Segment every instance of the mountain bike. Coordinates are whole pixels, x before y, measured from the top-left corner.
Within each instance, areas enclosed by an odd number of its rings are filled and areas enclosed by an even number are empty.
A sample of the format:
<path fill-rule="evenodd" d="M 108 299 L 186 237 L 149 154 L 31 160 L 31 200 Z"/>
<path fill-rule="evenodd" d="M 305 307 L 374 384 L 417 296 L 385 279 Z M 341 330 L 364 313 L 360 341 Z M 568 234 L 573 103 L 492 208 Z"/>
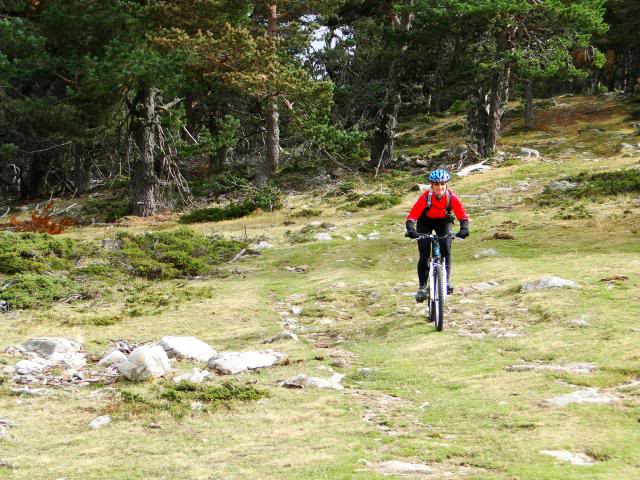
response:
<path fill-rule="evenodd" d="M 437 331 L 442 331 L 444 323 L 444 307 L 447 296 L 447 286 L 448 281 L 446 273 L 446 268 L 445 261 L 441 256 L 439 240 L 448 238 L 455 239 L 459 239 L 455 234 L 451 233 L 444 236 L 439 236 L 431 234 L 421 234 L 414 240 L 429 240 L 431 243 L 431 256 L 429 260 L 429 266 L 427 280 L 427 288 L 428 296 L 427 300 L 428 306 L 428 316 L 429 322 L 434 322 Z"/>

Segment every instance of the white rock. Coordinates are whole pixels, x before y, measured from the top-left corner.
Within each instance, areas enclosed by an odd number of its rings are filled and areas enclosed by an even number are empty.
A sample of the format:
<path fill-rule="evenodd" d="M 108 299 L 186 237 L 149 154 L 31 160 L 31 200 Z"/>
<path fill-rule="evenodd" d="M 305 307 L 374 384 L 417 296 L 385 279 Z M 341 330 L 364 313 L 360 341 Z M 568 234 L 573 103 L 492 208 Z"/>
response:
<path fill-rule="evenodd" d="M 41 372 L 46 368 L 55 364 L 45 359 L 38 357 L 28 360 L 22 360 L 17 362 L 15 366 L 15 373 L 19 375 L 28 375 Z"/>
<path fill-rule="evenodd" d="M 294 333 L 287 330 L 284 331 L 268 339 L 263 341 L 263 343 L 268 344 L 273 343 L 279 340 L 291 339 L 292 340 L 296 342 L 300 340 L 299 339 L 298 336 Z"/>
<path fill-rule="evenodd" d="M 357 239 L 360 240 L 365 240 L 368 238 L 366 237 L 365 236 L 361 234 L 357 234 Z"/>
<path fill-rule="evenodd" d="M 359 368 L 357 372 L 364 377 L 367 377 L 373 374 L 375 370 L 372 368 L 362 367 L 364 368 Z"/>
<path fill-rule="evenodd" d="M 569 322 L 569 326 L 573 328 L 585 328 L 590 327 L 590 323 L 585 319 L 574 319 Z"/>
<path fill-rule="evenodd" d="M 594 458 L 582 453 L 573 453 L 568 451 L 560 450 L 543 450 L 539 452 L 557 459 L 561 461 L 570 463 L 574 465 L 585 466 L 592 465 L 596 463 Z"/>
<path fill-rule="evenodd" d="M 44 358 L 49 358 L 55 354 L 62 354 L 79 352 L 81 349 L 81 345 L 77 342 L 68 339 L 56 337 L 45 337 L 41 338 L 30 339 L 22 344 L 24 349 L 29 352 L 33 352 Z"/>
<path fill-rule="evenodd" d="M 562 180 L 558 181 L 553 181 L 549 183 L 548 188 L 549 190 L 554 191 L 565 191 L 573 189 L 577 187 L 577 183 L 572 182 L 565 180 Z"/>
<path fill-rule="evenodd" d="M 475 255 L 474 253 L 474 258 L 477 259 L 481 258 L 497 256 L 499 255 L 497 250 L 493 248 L 488 248 L 490 249 L 485 249 L 478 251 Z"/>
<path fill-rule="evenodd" d="M 176 376 L 173 380 L 176 384 L 186 381 L 192 383 L 199 384 L 203 382 L 206 378 L 211 378 L 210 372 L 196 368 L 194 368 L 189 372 L 185 373 L 181 375 Z"/>
<path fill-rule="evenodd" d="M 165 351 L 161 346 L 157 345 L 152 346 L 144 345 L 133 350 L 125 362 L 118 367 L 119 371 L 128 379 L 134 381 L 139 381 L 144 380 L 150 377 L 162 377 L 171 370 L 169 360 Z"/>
<path fill-rule="evenodd" d="M 301 315 L 303 311 L 303 307 L 299 306 L 291 306 L 290 309 L 292 314 L 296 316 L 297 316 Z"/>
<path fill-rule="evenodd" d="M 241 352 L 222 352 L 216 357 L 209 360 L 208 367 L 222 374 L 237 374 L 247 370 L 252 370 L 271 367 L 283 361 L 287 358 L 286 354 L 270 350 L 257 352 L 253 351 Z"/>
<path fill-rule="evenodd" d="M 97 365 L 107 367 L 112 365 L 117 367 L 127 361 L 127 356 L 123 353 L 117 350 L 113 350 L 113 351 L 106 355 L 98 361 Z"/>
<path fill-rule="evenodd" d="M 578 286 L 574 281 L 568 280 L 553 276 L 544 277 L 534 281 L 523 284 L 520 290 L 521 292 L 525 292 L 542 289 L 557 288 L 577 288 Z"/>
<path fill-rule="evenodd" d="M 198 411 L 203 409 L 203 404 L 200 402 L 199 402 L 195 401 L 197 402 L 192 402 L 190 405 L 190 409 L 193 411 Z"/>
<path fill-rule="evenodd" d="M 57 363 L 65 366 L 70 369 L 78 370 L 83 368 L 86 364 L 86 358 L 84 353 L 80 352 L 69 352 L 67 353 L 55 353 L 49 357 L 50 360 Z"/>
<path fill-rule="evenodd" d="M 368 240 L 379 240 L 380 236 L 381 235 L 377 232 L 372 232 L 368 234 L 367 237 Z"/>
<path fill-rule="evenodd" d="M 218 353 L 205 342 L 195 337 L 189 336 L 163 336 L 158 344 L 166 351 L 168 356 L 180 359 L 186 359 L 206 362 Z"/>
<path fill-rule="evenodd" d="M 546 371 L 579 374 L 589 374 L 598 370 L 598 366 L 591 363 L 579 363 L 557 364 L 544 364 L 526 363 L 524 364 L 518 364 L 508 367 L 507 370 L 512 372 L 535 371 Z"/>
<path fill-rule="evenodd" d="M 415 464 L 393 460 L 379 463 L 377 466 L 379 471 L 394 475 L 432 474 L 435 471 L 427 465 L 419 464 Z"/>
<path fill-rule="evenodd" d="M 542 404 L 547 406 L 564 407 L 571 404 L 610 404 L 618 401 L 618 397 L 613 394 L 599 391 L 597 388 L 589 388 L 544 400 Z"/>
<path fill-rule="evenodd" d="M 273 248 L 273 245 L 268 242 L 264 241 L 260 241 L 259 243 L 253 246 L 253 249 L 259 251 Z"/>
<path fill-rule="evenodd" d="M 96 430 L 111 423 L 112 421 L 112 417 L 108 415 L 103 415 L 105 416 L 100 416 L 94 419 L 89 423 L 89 427 L 94 430 Z"/>
<path fill-rule="evenodd" d="M 342 238 L 347 241 L 351 241 L 352 239 L 352 237 L 348 235 L 343 235 Z"/>
<path fill-rule="evenodd" d="M 314 235 L 314 239 L 318 241 L 331 241 L 332 239 L 331 235 L 328 233 L 324 232 L 320 232 Z"/>
<path fill-rule="evenodd" d="M 287 388 L 294 388 L 313 387 L 323 389 L 328 389 L 343 390 L 344 386 L 340 383 L 344 377 L 344 375 L 336 373 L 327 379 L 319 377 L 310 377 L 304 374 L 301 374 L 284 381 L 280 383 L 280 386 Z"/>
<path fill-rule="evenodd" d="M 314 227 L 318 227 L 322 225 L 322 222 L 320 221 L 312 221 L 308 223 L 308 226 Z"/>

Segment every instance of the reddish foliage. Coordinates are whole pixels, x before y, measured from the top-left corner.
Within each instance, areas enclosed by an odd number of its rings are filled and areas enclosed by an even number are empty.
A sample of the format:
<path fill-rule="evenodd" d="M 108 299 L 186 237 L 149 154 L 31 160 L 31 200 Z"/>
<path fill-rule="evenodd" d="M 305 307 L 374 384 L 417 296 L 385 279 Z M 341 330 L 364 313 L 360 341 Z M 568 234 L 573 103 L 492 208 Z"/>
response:
<path fill-rule="evenodd" d="M 53 202 L 49 202 L 42 210 L 37 209 L 31 213 L 31 218 L 27 220 L 20 220 L 15 217 L 11 218 L 8 223 L 8 227 L 14 231 L 19 232 L 28 232 L 45 233 L 54 235 L 63 233 L 66 228 L 74 224 L 73 220 L 67 217 L 63 217 L 59 219 L 53 218 L 54 211 L 53 208 Z"/>

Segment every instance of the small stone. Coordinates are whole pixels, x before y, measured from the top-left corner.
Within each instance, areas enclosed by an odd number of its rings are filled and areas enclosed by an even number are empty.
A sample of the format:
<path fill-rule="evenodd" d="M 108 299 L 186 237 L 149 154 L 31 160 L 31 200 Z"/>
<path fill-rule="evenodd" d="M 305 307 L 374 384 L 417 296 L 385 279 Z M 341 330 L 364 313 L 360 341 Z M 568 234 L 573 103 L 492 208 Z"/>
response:
<path fill-rule="evenodd" d="M 424 402 L 418 407 L 423 410 L 429 408 L 431 406 L 430 402 Z"/>
<path fill-rule="evenodd" d="M 153 422 L 152 422 L 148 424 L 148 428 L 151 429 L 162 429 L 162 426 L 160 424 Z"/>
<path fill-rule="evenodd" d="M 342 238 L 346 241 L 352 241 L 352 237 L 348 235 L 343 235 Z"/>
<path fill-rule="evenodd" d="M 576 319 L 569 321 L 569 326 L 573 328 L 586 328 L 591 326 L 589 322 L 585 319 Z"/>
<path fill-rule="evenodd" d="M 342 390 L 345 388 L 340 383 L 344 376 L 344 375 L 336 373 L 328 379 L 317 377 L 308 377 L 307 375 L 301 374 L 280 383 L 280 386 L 286 388 L 296 388 L 313 387 L 323 389 L 329 389 Z"/>
<path fill-rule="evenodd" d="M 94 419 L 89 423 L 89 427 L 94 430 L 100 429 L 101 428 L 106 425 L 110 424 L 112 421 L 112 417 L 108 415 L 103 415 L 105 416 L 100 416 Z"/>
<path fill-rule="evenodd" d="M 573 453 L 568 451 L 560 450 L 543 450 L 539 452 L 557 459 L 561 461 L 571 463 L 572 465 L 585 466 L 592 465 L 597 462 L 591 457 L 585 454 L 581 453 Z"/>
<path fill-rule="evenodd" d="M 293 315 L 298 316 L 302 314 L 303 312 L 303 307 L 294 305 L 290 307 L 290 310 Z"/>
<path fill-rule="evenodd" d="M 497 250 L 493 248 L 488 248 L 490 249 L 484 249 L 477 252 L 474 256 L 475 259 L 498 256 L 499 255 Z"/>
<path fill-rule="evenodd" d="M 543 289 L 558 288 L 579 288 L 575 281 L 568 280 L 553 276 L 548 277 L 544 277 L 534 281 L 523 284 L 520 290 L 522 292 L 527 292 L 535 290 Z"/>
<path fill-rule="evenodd" d="M 380 234 L 377 232 L 372 232 L 368 234 L 367 237 L 368 240 L 379 240 L 380 238 Z"/>
<path fill-rule="evenodd" d="M 560 180 L 558 181 L 553 181 L 548 184 L 548 189 L 552 191 L 565 191 L 570 190 L 575 188 L 579 185 L 576 183 L 565 180 Z"/>
<path fill-rule="evenodd" d="M 0 300 L 0 313 L 6 313 L 9 309 L 9 303 L 4 300 Z"/>
<path fill-rule="evenodd" d="M 202 383 L 206 378 L 211 378 L 210 372 L 196 368 L 193 368 L 192 370 L 186 373 L 177 376 L 173 379 L 174 383 L 178 384 L 182 382 L 188 382 L 198 384 Z"/>
<path fill-rule="evenodd" d="M 328 233 L 324 232 L 320 232 L 316 234 L 315 233 L 314 239 L 318 241 L 331 241 L 332 239 L 331 235 Z"/>
<path fill-rule="evenodd" d="M 268 339 L 263 341 L 263 343 L 268 344 L 273 343 L 279 340 L 283 340 L 288 339 L 292 340 L 296 342 L 300 340 L 299 339 L 298 336 L 294 333 L 288 330 L 286 330 Z"/>
<path fill-rule="evenodd" d="M 203 404 L 200 402 L 192 402 L 190 405 L 190 409 L 193 411 L 198 411 L 203 409 Z"/>
<path fill-rule="evenodd" d="M 357 370 L 358 374 L 359 374 L 364 377 L 368 377 L 372 375 L 373 374 L 375 370 L 372 368 L 362 367 Z"/>
<path fill-rule="evenodd" d="M 357 239 L 360 240 L 365 240 L 368 238 L 366 237 L 365 236 L 361 234 L 357 234 Z"/>
<path fill-rule="evenodd" d="M 123 353 L 118 350 L 114 350 L 98 361 L 97 365 L 107 367 L 112 366 L 112 365 L 117 367 L 127 361 L 127 356 Z"/>
<path fill-rule="evenodd" d="M 331 363 L 330 365 L 333 367 L 340 368 L 346 368 L 349 366 L 347 362 L 344 358 L 335 358 Z"/>
<path fill-rule="evenodd" d="M 264 241 L 260 241 L 259 243 L 253 246 L 253 249 L 259 251 L 273 248 L 273 246 L 271 243 Z"/>

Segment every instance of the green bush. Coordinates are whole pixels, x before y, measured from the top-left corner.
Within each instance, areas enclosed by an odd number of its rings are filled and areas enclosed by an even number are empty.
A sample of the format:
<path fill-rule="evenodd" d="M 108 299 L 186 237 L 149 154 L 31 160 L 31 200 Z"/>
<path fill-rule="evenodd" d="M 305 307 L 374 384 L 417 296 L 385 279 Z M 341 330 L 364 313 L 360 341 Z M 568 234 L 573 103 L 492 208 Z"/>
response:
<path fill-rule="evenodd" d="M 128 199 L 112 198 L 108 199 L 94 199 L 90 200 L 81 208 L 79 216 L 75 220 L 80 223 L 94 222 L 103 223 L 110 223 L 116 221 L 130 213 L 130 205 Z"/>
<path fill-rule="evenodd" d="M 316 209 L 311 209 L 305 208 L 295 213 L 291 216 L 295 217 L 306 218 L 321 216 L 322 210 Z"/>
<path fill-rule="evenodd" d="M 0 300 L 6 301 L 11 309 L 26 309 L 43 306 L 59 300 L 68 298 L 75 294 L 85 296 L 86 293 L 79 284 L 66 278 L 54 275 L 49 275 L 34 273 L 16 274 L 5 287 L 0 292 Z"/>
<path fill-rule="evenodd" d="M 124 389 L 120 392 L 122 401 L 116 408 L 115 414 L 151 414 L 161 411 L 166 411 L 179 418 L 189 413 L 191 403 L 197 401 L 203 403 L 205 411 L 212 412 L 222 407 L 230 408 L 236 401 L 245 403 L 258 400 L 269 396 L 269 392 L 251 385 L 240 385 L 230 382 L 219 385 L 203 385 L 183 382 L 177 385 L 162 384 L 156 385 L 147 392 L 139 392 L 132 389 Z"/>
<path fill-rule="evenodd" d="M 360 199 L 357 203 L 357 207 L 362 208 L 377 207 L 381 209 L 388 208 L 397 205 L 401 203 L 400 197 L 393 195 L 377 194 L 373 194 L 364 197 Z"/>
<path fill-rule="evenodd" d="M 0 232 L 0 273 L 12 274 L 30 271 L 37 272 L 45 271 L 68 270 L 74 267 L 73 261 L 83 254 L 78 242 L 70 239 L 55 237 L 47 234 L 33 233 L 22 233 Z"/>
<path fill-rule="evenodd" d="M 538 199 L 538 203 L 543 206 L 559 206 L 571 199 L 596 199 L 605 196 L 633 193 L 640 193 L 640 169 L 636 168 L 622 170 L 596 173 L 584 172 L 574 176 L 562 178 L 577 185 L 575 188 L 560 191 L 551 189 L 547 186 Z"/>
<path fill-rule="evenodd" d="M 152 279 L 162 279 L 201 275 L 211 273 L 215 267 L 228 260 L 245 246 L 243 243 L 222 238 L 209 238 L 185 228 L 182 228 L 172 232 L 148 233 L 137 235 L 125 232 L 120 233 L 116 236 L 122 246 L 111 256 L 114 266 L 124 266 L 132 275 Z"/>
<path fill-rule="evenodd" d="M 214 207 L 195 210 L 181 216 L 178 222 L 185 224 L 211 222 L 216 222 L 244 217 L 256 210 L 252 204 L 242 203 L 233 203 L 225 207 Z"/>

